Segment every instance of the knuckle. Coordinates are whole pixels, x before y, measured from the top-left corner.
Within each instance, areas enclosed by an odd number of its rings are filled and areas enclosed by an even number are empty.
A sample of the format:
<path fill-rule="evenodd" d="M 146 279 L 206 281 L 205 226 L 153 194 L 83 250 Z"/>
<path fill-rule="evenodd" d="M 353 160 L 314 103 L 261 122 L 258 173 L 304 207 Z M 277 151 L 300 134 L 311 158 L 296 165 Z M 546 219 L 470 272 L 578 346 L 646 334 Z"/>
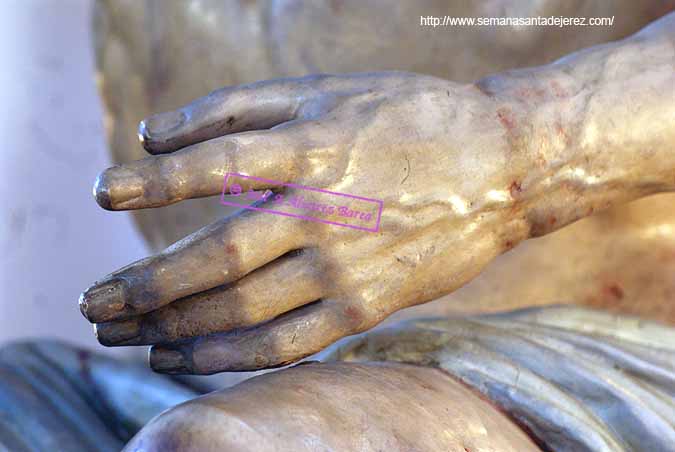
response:
<path fill-rule="evenodd" d="M 373 317 L 373 313 L 369 310 L 365 304 L 356 302 L 351 302 L 342 305 L 339 313 L 349 334 L 356 334 L 368 330 L 377 323 Z"/>

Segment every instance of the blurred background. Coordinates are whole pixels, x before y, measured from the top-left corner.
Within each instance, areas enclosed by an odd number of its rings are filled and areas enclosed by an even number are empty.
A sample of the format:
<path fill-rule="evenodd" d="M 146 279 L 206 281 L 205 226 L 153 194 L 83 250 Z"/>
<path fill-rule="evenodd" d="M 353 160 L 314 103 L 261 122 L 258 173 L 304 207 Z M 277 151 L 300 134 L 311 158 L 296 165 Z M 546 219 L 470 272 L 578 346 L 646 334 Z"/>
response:
<path fill-rule="evenodd" d="M 124 353 L 129 351 L 98 346 L 89 323 L 81 316 L 78 306 L 78 295 L 96 279 L 150 253 L 127 213 L 103 211 L 94 201 L 91 191 L 96 175 L 110 164 L 105 141 L 100 100 L 96 90 L 91 26 L 93 2 L 88 0 L 1 0 L 0 5 L 0 58 L 5 69 L 0 72 L 0 136 L 2 140 L 0 166 L 0 345 L 10 340 L 31 337 L 55 337 L 110 353 Z"/>

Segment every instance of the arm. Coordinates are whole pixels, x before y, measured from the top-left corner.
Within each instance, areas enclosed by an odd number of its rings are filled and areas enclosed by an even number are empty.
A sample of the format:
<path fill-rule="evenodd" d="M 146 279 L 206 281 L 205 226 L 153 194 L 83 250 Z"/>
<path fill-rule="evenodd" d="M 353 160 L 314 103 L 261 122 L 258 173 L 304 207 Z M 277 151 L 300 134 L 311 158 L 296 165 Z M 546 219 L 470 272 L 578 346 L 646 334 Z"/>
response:
<path fill-rule="evenodd" d="M 517 194 L 530 208 L 529 214 L 534 236 L 547 233 L 607 206 L 658 192 L 672 190 L 674 179 L 675 145 L 675 15 L 671 14 L 627 39 L 578 52 L 547 66 L 491 76 L 477 82 L 479 89 L 507 105 L 515 103 L 516 108 L 502 107 L 498 114 L 510 137 L 514 154 L 526 156 L 512 161 L 507 171 L 512 171 Z"/>
<path fill-rule="evenodd" d="M 155 370 L 179 373 L 210 373 L 226 370 L 246 370 L 283 365 L 313 353 L 344 336 L 369 329 L 396 310 L 435 299 L 468 283 L 495 257 L 527 238 L 548 233 L 596 210 L 673 187 L 674 100 L 673 41 L 675 15 L 671 14 L 629 39 L 583 51 L 548 66 L 502 74 L 471 85 L 460 85 L 431 77 L 404 73 L 361 74 L 278 80 L 220 90 L 179 110 L 149 118 L 140 127 L 145 147 L 155 156 L 104 171 L 94 187 L 99 205 L 114 210 L 158 207 L 186 199 L 220 194 L 225 173 L 238 173 L 383 200 L 381 228 L 374 233 L 248 210 L 205 227 L 157 255 L 129 265 L 93 285 L 81 297 L 81 310 L 96 325 L 99 340 L 106 345 L 156 344 L 150 355 Z M 261 182 L 242 182 L 243 190 L 272 188 Z M 287 186 L 284 195 L 298 194 Z"/>

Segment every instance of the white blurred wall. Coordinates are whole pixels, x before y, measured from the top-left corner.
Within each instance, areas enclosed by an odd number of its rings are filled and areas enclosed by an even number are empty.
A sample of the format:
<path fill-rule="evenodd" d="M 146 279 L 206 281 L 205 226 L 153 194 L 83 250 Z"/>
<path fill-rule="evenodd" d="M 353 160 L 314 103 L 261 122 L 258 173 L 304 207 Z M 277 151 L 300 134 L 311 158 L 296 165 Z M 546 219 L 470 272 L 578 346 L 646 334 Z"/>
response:
<path fill-rule="evenodd" d="M 56 337 L 104 351 L 94 339 L 91 327 L 80 314 L 77 303 L 79 293 L 96 279 L 149 253 L 128 214 L 108 212 L 98 208 L 91 194 L 92 185 L 97 173 L 109 165 L 102 125 L 100 101 L 94 83 L 93 51 L 91 47 L 91 0 L 0 0 L 0 169 L 0 345 L 12 339 L 41 336 Z"/>

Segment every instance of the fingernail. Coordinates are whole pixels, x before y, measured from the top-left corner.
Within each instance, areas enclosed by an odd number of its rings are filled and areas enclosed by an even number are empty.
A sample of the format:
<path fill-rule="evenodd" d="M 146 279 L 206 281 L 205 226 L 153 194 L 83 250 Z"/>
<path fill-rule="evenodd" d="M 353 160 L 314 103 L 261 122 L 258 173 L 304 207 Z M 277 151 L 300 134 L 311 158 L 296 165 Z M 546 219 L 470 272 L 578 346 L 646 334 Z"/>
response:
<path fill-rule="evenodd" d="M 150 365 L 153 370 L 160 373 L 177 374 L 187 374 L 191 373 L 188 366 L 188 363 L 181 351 L 164 347 L 153 347 L 150 352 L 149 357 Z"/>
<path fill-rule="evenodd" d="M 142 196 L 144 191 L 144 179 L 133 171 L 120 166 L 116 166 L 107 169 L 98 176 L 94 185 L 93 192 L 95 199 L 100 206 L 107 210 L 113 210 L 120 207 L 125 202 Z"/>
<path fill-rule="evenodd" d="M 140 122 L 139 127 L 138 135 L 141 142 L 153 140 L 159 138 L 157 137 L 172 131 L 177 128 L 185 122 L 186 116 L 181 110 L 163 113 L 162 113 L 151 116 Z"/>
<path fill-rule="evenodd" d="M 128 319 L 130 320 L 123 321 L 103 323 L 96 324 L 94 327 L 96 337 L 101 344 L 106 346 L 117 345 L 132 345 L 129 342 L 140 337 L 141 328 L 140 323 L 137 319 Z"/>
<path fill-rule="evenodd" d="M 97 323 L 113 320 L 117 315 L 125 310 L 126 289 L 126 285 L 124 281 L 118 278 L 114 278 L 107 281 L 93 285 L 80 295 L 79 304 L 81 312 L 90 322 Z"/>

